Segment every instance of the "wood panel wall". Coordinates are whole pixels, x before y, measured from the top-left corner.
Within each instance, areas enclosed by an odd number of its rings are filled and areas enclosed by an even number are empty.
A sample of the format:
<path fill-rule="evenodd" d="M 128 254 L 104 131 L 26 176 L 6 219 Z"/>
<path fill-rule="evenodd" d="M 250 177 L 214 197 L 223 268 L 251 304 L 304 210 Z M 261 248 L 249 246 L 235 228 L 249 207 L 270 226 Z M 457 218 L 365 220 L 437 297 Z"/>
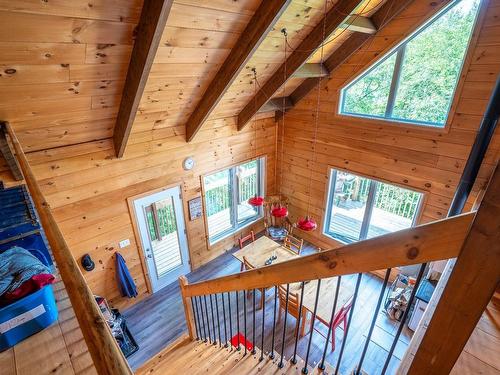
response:
<path fill-rule="evenodd" d="M 469 55 L 458 88 L 450 116 L 449 124 L 446 129 L 433 129 L 395 123 L 339 115 L 337 111 L 339 100 L 339 90 L 433 14 L 449 1 L 416 1 L 377 35 L 373 42 L 364 47 L 341 66 L 321 85 L 317 140 L 315 158 L 312 153 L 316 118 L 317 88 L 313 91 L 294 108 L 286 113 L 284 131 L 282 120 L 279 129 L 279 145 L 284 144 L 283 159 L 281 163 L 281 147 L 278 153 L 280 157 L 279 167 L 284 173 L 277 178 L 283 194 L 291 197 L 290 215 L 294 220 L 308 211 L 318 222 L 320 229 L 309 233 L 299 234 L 322 247 L 338 247 L 339 243 L 322 234 L 330 168 L 339 168 L 425 192 L 425 198 L 419 222 L 424 223 L 445 217 L 495 81 L 500 71 L 500 40 L 498 31 L 500 27 L 500 0 L 483 0 L 481 15 L 475 30 Z M 471 200 L 490 175 L 493 166 L 499 160 L 500 138 L 498 129 L 483 166 Z"/>

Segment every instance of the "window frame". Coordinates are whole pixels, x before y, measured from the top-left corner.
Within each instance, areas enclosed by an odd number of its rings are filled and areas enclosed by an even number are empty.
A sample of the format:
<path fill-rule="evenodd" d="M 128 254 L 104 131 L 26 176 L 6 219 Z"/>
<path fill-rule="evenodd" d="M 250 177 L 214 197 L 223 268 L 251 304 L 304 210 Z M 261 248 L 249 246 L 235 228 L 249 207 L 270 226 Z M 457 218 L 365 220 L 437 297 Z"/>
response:
<path fill-rule="evenodd" d="M 367 237 L 370 225 L 377 189 L 379 183 L 387 184 L 421 194 L 419 199 L 413 219 L 410 227 L 414 227 L 420 219 L 426 196 L 426 192 L 421 190 L 399 184 L 389 181 L 341 168 L 330 166 L 329 176 L 328 187 L 326 198 L 326 205 L 325 216 L 323 223 L 322 234 L 331 239 L 345 245 L 369 239 Z M 345 172 L 371 181 L 366 203 L 366 207 L 361 225 L 359 237 L 357 240 L 350 242 L 346 241 L 331 233 L 329 230 L 332 218 L 332 210 L 334 202 L 336 176 L 338 172 Z"/>
<path fill-rule="evenodd" d="M 259 196 L 265 196 L 266 156 L 261 156 L 259 157 L 250 159 L 243 162 L 210 172 L 201 176 L 202 185 L 204 214 L 207 237 L 207 242 L 209 247 L 217 243 L 250 225 L 251 225 L 264 217 L 264 211 L 262 206 L 257 207 L 257 214 L 238 223 L 238 214 L 237 216 L 239 197 L 239 180 L 237 177 L 237 168 L 242 165 L 246 164 L 253 161 L 257 161 L 257 192 Z M 213 236 L 210 236 L 208 222 L 208 212 L 205 192 L 206 192 L 205 178 L 211 175 L 228 170 L 229 174 L 231 197 L 230 215 L 231 227 Z"/>
<path fill-rule="evenodd" d="M 470 62 L 470 56 L 472 52 L 472 42 L 476 39 L 475 32 L 482 9 L 483 4 L 483 0 L 479 0 L 478 10 L 475 17 L 465 52 L 454 87 L 449 105 L 448 104 L 446 119 L 442 124 L 423 120 L 414 120 L 395 117 L 390 116 L 393 112 L 403 64 L 405 51 L 408 44 L 436 21 L 460 2 L 462 0 L 454 0 L 445 6 L 430 18 L 424 22 L 410 35 L 402 40 L 397 45 L 386 52 L 381 54 L 382 56 L 372 64 L 354 77 L 340 89 L 339 102 L 337 110 L 337 115 L 373 120 L 383 121 L 385 123 L 400 124 L 411 126 L 423 127 L 428 129 L 442 131 L 448 128 L 452 114 L 452 109 L 456 100 L 456 95 L 461 82 L 461 78 L 465 68 Z M 370 73 L 394 54 L 396 54 L 396 60 L 394 66 L 388 99 L 384 116 L 354 113 L 345 110 L 345 99 L 346 91 L 360 80 Z"/>

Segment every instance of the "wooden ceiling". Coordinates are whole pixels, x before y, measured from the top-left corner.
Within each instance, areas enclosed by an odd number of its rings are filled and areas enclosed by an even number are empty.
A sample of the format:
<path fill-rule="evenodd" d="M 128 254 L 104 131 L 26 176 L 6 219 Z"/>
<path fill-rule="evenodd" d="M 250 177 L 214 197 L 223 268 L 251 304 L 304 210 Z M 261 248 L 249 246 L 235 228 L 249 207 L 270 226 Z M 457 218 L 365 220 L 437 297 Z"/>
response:
<path fill-rule="evenodd" d="M 27 151 L 41 150 L 113 137 L 135 37 L 139 43 L 141 33 L 135 34 L 143 5 L 141 0 L 77 0 L 69 2 L 48 1 L 44 2 L 26 0 L 13 2 L 0 0 L 0 120 L 10 121 Z M 232 49 L 243 48 L 237 42 L 259 8 L 267 5 L 259 0 L 173 0 L 157 51 L 145 81 L 131 129 L 131 140 L 186 134 L 186 124 Z M 265 35 L 258 42 L 243 67 L 224 91 L 217 103 L 204 119 L 210 120 L 238 116 L 255 95 L 252 68 L 256 69 L 260 86 L 266 85 L 284 61 L 284 40 L 281 30 L 285 28 L 288 34 L 288 54 L 303 42 L 320 22 L 325 11 L 349 2 L 360 17 L 371 17 L 386 0 L 339 1 L 321 0 L 282 0 L 283 7 Z M 325 57 L 332 55 L 353 33 L 361 34 L 343 25 L 330 36 L 324 50 Z M 301 73 L 291 77 L 284 87 L 266 94 L 266 98 L 288 96 L 308 78 L 307 74 Z M 311 51 L 306 63 L 320 63 L 320 51 Z M 276 103 L 271 103 L 260 111 L 276 110 Z M 135 92 L 127 87 L 127 95 Z"/>

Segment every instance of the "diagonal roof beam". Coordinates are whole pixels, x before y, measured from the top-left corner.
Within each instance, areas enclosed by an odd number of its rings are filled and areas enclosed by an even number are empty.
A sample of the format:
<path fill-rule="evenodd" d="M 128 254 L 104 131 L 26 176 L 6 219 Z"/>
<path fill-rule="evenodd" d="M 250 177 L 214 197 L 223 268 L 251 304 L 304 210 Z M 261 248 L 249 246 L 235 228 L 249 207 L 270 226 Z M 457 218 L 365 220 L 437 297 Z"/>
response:
<path fill-rule="evenodd" d="M 139 104 L 162 36 L 169 15 L 173 0 L 144 0 L 144 2 L 137 30 L 137 36 L 133 48 L 120 106 L 114 131 L 113 140 L 117 157 L 122 157 L 124 153 Z"/>
<path fill-rule="evenodd" d="M 227 90 L 256 50 L 279 19 L 282 14 L 290 4 L 292 0 L 274 0 L 272 1 L 263 1 L 255 13 L 228 56 L 205 92 L 202 98 L 186 123 L 186 132 L 187 142 L 191 141 L 200 129 L 204 122 L 210 115 Z"/>
<path fill-rule="evenodd" d="M 373 35 L 360 32 L 354 32 L 343 44 L 336 49 L 330 57 L 323 63 L 330 73 L 336 69 L 370 40 L 372 39 Z M 415 0 L 388 0 L 371 16 L 371 21 L 378 31 L 389 23 Z M 318 78 L 308 78 L 298 87 L 294 91 L 290 96 L 291 103 L 295 104 L 309 93 L 313 88 L 317 86 Z"/>
<path fill-rule="evenodd" d="M 320 47 L 322 42 L 332 34 L 345 20 L 360 4 L 362 0 L 339 0 L 328 12 L 325 16 L 314 28 L 291 54 L 287 59 L 258 92 L 238 115 L 238 129 L 241 130 L 249 121 L 264 105 L 267 101 L 269 96 L 273 96 L 279 89 L 310 57 L 316 49 Z M 325 24 L 325 30 L 322 29 Z"/>

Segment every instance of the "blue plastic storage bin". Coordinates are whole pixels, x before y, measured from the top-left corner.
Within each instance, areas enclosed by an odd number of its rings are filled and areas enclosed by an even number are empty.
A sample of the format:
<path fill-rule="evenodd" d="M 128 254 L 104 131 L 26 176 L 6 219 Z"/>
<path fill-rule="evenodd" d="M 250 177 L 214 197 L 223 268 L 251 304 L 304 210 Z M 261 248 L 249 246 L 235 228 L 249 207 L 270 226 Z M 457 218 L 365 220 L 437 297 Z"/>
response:
<path fill-rule="evenodd" d="M 53 288 L 50 284 L 41 289 L 11 304 L 0 309 L 0 351 L 10 348 L 19 342 L 51 325 L 58 317 L 58 312 L 55 300 Z"/>

